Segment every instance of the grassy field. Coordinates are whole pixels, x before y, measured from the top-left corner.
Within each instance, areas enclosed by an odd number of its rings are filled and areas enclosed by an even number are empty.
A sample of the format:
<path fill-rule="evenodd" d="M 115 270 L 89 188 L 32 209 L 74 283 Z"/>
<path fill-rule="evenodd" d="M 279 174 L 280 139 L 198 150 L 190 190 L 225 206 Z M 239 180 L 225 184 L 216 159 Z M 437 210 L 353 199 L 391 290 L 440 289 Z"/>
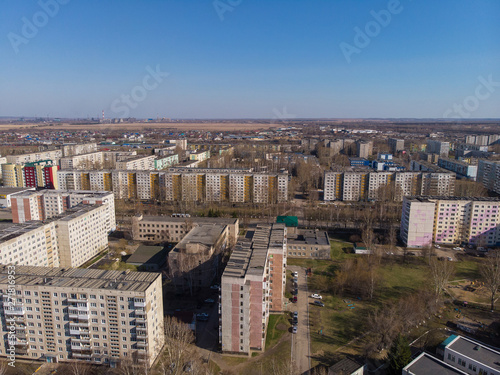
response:
<path fill-rule="evenodd" d="M 269 316 L 269 320 L 266 339 L 266 348 L 272 348 L 289 329 L 290 325 L 287 314 L 273 314 Z"/>

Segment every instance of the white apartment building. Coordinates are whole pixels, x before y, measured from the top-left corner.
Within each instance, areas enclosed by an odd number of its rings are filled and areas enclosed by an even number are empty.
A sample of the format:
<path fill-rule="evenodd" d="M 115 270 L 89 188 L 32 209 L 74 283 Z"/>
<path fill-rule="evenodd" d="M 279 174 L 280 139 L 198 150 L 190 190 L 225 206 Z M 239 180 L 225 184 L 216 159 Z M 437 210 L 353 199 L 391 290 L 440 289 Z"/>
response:
<path fill-rule="evenodd" d="M 84 144 L 64 144 L 62 147 L 63 156 L 65 157 L 83 154 L 95 152 L 97 151 L 97 144 L 95 143 L 88 143 Z"/>
<path fill-rule="evenodd" d="M 33 221 L 25 224 L 14 224 L 0 230 L 0 264 L 19 264 L 33 266 L 59 267 L 59 255 L 56 228 L 55 222 L 45 223 Z"/>
<path fill-rule="evenodd" d="M 233 174 L 229 174 L 229 191 L 230 201 L 234 203 L 242 203 L 251 201 L 251 194 L 250 187 L 253 186 L 253 178 L 251 174 L 241 173 L 235 173 Z"/>
<path fill-rule="evenodd" d="M 17 358 L 29 360 L 44 360 L 48 362 L 79 360 L 100 364 L 106 364 L 115 367 L 122 358 L 132 358 L 149 367 L 154 363 L 164 343 L 162 284 L 161 275 L 156 273 L 112 271 L 91 269 L 76 269 L 23 266 L 15 266 L 16 283 L 14 292 L 9 280 L 9 267 L 0 268 L 0 291 L 3 295 L 3 305 L 0 309 L 1 325 L 0 356 L 7 356 L 11 345 L 15 347 L 15 354 Z M 15 338 L 9 340 L 8 334 L 13 326 L 15 327 Z"/>
<path fill-rule="evenodd" d="M 496 193 L 500 193 L 500 161 L 491 161 L 479 159 L 477 178 L 477 181 L 483 184 L 485 188 Z"/>
<path fill-rule="evenodd" d="M 329 201 L 342 200 L 342 193 L 341 195 L 342 188 L 343 172 L 339 172 L 327 171 L 324 175 L 324 200 Z"/>
<path fill-rule="evenodd" d="M 59 252 L 60 265 L 63 267 L 78 267 L 97 255 L 108 247 L 108 234 L 106 226 L 106 207 L 102 205 L 88 205 L 73 209 L 67 211 L 63 217 L 57 220 L 57 237 Z"/>
<path fill-rule="evenodd" d="M 421 183 L 420 172 L 397 172 L 394 179 L 395 187 L 395 200 L 402 201 L 404 196 L 409 196 L 417 194 L 418 188 Z"/>
<path fill-rule="evenodd" d="M 368 190 L 368 200 L 378 200 L 381 194 L 383 194 L 382 189 L 391 187 L 394 179 L 394 172 L 385 172 L 380 171 L 374 172 L 369 173 Z"/>
<path fill-rule="evenodd" d="M 440 244 L 459 244 L 463 242 L 478 246 L 498 246 L 500 242 L 500 198 L 419 196 L 417 197 L 406 197 L 403 202 L 401 225 L 401 238 L 408 247 L 426 247 L 433 241 Z"/>
<path fill-rule="evenodd" d="M 60 163 L 61 169 L 70 169 L 87 170 L 95 168 L 99 169 L 103 168 L 104 164 L 104 157 L 103 152 L 94 152 L 90 153 L 64 157 L 60 159 Z"/>
<path fill-rule="evenodd" d="M 149 156 L 142 156 L 136 157 L 132 159 L 117 161 L 116 164 L 116 169 L 121 170 L 155 170 L 155 158 L 154 154 Z"/>
<path fill-rule="evenodd" d="M 23 164 L 45 160 L 52 160 L 57 163 L 57 162 L 63 155 L 61 150 L 53 150 L 49 151 L 44 151 L 33 153 L 18 155 L 6 155 L 7 163 L 18 164 Z"/>
<path fill-rule="evenodd" d="M 62 214 L 68 209 L 72 208 L 80 204 L 89 205 L 93 205 L 98 204 L 106 207 L 105 220 L 106 231 L 109 233 L 116 230 L 116 226 L 114 197 L 113 193 L 104 191 L 74 191 L 52 190 L 42 190 L 40 191 L 28 191 L 17 193 L 12 196 L 12 215 L 14 223 L 21 223 L 33 220 L 46 220 Z"/>
<path fill-rule="evenodd" d="M 358 201 L 363 199 L 366 197 L 366 193 L 368 182 L 368 172 L 344 172 L 343 187 L 343 194 L 342 199 L 345 201 Z"/>

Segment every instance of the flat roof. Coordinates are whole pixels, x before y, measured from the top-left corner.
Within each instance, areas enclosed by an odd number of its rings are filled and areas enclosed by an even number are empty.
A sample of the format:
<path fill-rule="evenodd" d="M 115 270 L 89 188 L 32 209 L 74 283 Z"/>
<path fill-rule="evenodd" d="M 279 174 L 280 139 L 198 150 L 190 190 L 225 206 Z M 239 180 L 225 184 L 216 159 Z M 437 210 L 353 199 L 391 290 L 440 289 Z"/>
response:
<path fill-rule="evenodd" d="M 69 209 L 60 215 L 54 217 L 49 220 L 66 221 L 70 221 L 91 211 L 102 206 L 98 204 L 90 205 L 83 205 L 79 204 L 79 205 Z"/>
<path fill-rule="evenodd" d="M 15 193 L 16 197 L 28 197 L 34 195 L 78 195 L 88 197 L 101 197 L 112 196 L 114 192 L 104 191 L 78 190 L 60 190 L 46 189 L 44 190 L 35 190 L 23 191 L 16 194 Z M 0 189 L 0 194 L 2 192 Z"/>
<path fill-rule="evenodd" d="M 404 368 L 408 374 L 421 375 L 437 374 L 444 375 L 455 375 L 466 374 L 466 373 L 424 352 Z"/>
<path fill-rule="evenodd" d="M 470 197 L 448 196 L 409 196 L 404 198 L 408 199 L 406 200 L 415 201 L 428 202 L 432 200 L 458 201 L 466 201 L 489 202 L 500 202 L 500 197 Z"/>
<path fill-rule="evenodd" d="M 299 231 L 297 238 L 288 239 L 288 243 L 291 244 L 324 245 L 330 245 L 330 243 L 327 232 L 325 231 L 305 230 L 301 230 L 303 231 Z"/>
<path fill-rule="evenodd" d="M 236 224 L 239 219 L 237 218 L 228 218 L 206 217 L 188 217 L 188 218 L 165 216 L 144 216 L 140 222 L 165 222 L 184 223 L 188 221 L 195 223 L 210 224 Z"/>
<path fill-rule="evenodd" d="M 0 243 L 2 243 L 10 240 L 25 234 L 41 227 L 45 225 L 42 221 L 28 221 L 24 223 L 9 224 L 10 225 L 0 229 Z"/>
<path fill-rule="evenodd" d="M 28 266 L 24 266 L 16 265 L 16 285 L 31 286 L 35 285 L 68 288 L 85 288 L 109 290 L 114 290 L 138 292 L 144 292 L 161 274 L 157 273 L 124 271 L 114 271 L 94 269 L 72 268 L 61 268 Z M 8 284 L 8 266 L 0 266 L 0 284 Z"/>
<path fill-rule="evenodd" d="M 481 343 L 461 336 L 458 336 L 456 340 L 453 341 L 445 347 L 462 354 L 478 362 L 496 370 L 496 371 L 500 371 L 500 352 L 496 351 Z"/>
<path fill-rule="evenodd" d="M 234 249 L 223 273 L 223 277 L 234 277 L 243 278 L 247 275 L 261 275 L 264 273 L 268 252 L 270 247 L 283 246 L 285 239 L 285 225 L 280 223 L 269 225 L 258 225 L 256 229 L 246 237 L 239 240 Z"/>
<path fill-rule="evenodd" d="M 35 191 L 35 188 L 23 187 L 25 188 L 17 187 L 0 187 L 0 194 L 4 194 L 7 195 L 30 191 Z"/>
<path fill-rule="evenodd" d="M 221 235 L 225 229 L 227 225 L 219 224 L 205 224 L 200 226 L 196 226 L 190 230 L 184 238 L 176 245 L 172 251 L 177 251 L 181 248 L 185 248 L 187 244 L 192 243 L 202 244 L 210 247 L 214 245 Z"/>
<path fill-rule="evenodd" d="M 160 265 L 166 262 L 167 249 L 162 246 L 154 246 L 140 245 L 132 255 L 127 259 L 126 263 L 131 264 L 156 264 Z"/>

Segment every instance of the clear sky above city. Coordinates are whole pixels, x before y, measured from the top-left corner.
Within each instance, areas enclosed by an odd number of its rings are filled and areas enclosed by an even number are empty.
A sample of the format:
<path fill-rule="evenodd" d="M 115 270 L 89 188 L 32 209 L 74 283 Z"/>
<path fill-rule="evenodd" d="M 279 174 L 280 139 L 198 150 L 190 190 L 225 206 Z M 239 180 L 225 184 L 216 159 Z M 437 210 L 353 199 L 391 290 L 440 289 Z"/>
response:
<path fill-rule="evenodd" d="M 98 117 L 104 109 L 106 117 L 173 118 L 332 118 L 401 117 L 434 118 L 500 118 L 500 1 L 496 0 L 312 0 L 142 0 L 47 0 L 33 1 L 3 0 L 0 27 L 0 116 Z"/>

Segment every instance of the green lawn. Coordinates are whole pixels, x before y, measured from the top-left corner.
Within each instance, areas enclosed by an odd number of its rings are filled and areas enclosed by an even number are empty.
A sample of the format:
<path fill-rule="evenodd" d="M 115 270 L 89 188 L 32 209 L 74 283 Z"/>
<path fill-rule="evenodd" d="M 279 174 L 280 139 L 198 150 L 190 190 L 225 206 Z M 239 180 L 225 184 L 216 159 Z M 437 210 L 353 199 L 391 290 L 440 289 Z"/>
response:
<path fill-rule="evenodd" d="M 479 270 L 480 261 L 470 260 L 465 260 L 461 261 L 455 263 L 455 274 L 452 280 L 457 280 L 466 279 L 475 280 L 481 278 Z"/>
<path fill-rule="evenodd" d="M 269 316 L 269 321 L 267 330 L 266 341 L 266 347 L 265 345 L 266 350 L 270 349 L 276 344 L 283 335 L 283 334 L 287 332 L 290 326 L 289 315 L 285 313 L 286 314 L 273 314 Z"/>

